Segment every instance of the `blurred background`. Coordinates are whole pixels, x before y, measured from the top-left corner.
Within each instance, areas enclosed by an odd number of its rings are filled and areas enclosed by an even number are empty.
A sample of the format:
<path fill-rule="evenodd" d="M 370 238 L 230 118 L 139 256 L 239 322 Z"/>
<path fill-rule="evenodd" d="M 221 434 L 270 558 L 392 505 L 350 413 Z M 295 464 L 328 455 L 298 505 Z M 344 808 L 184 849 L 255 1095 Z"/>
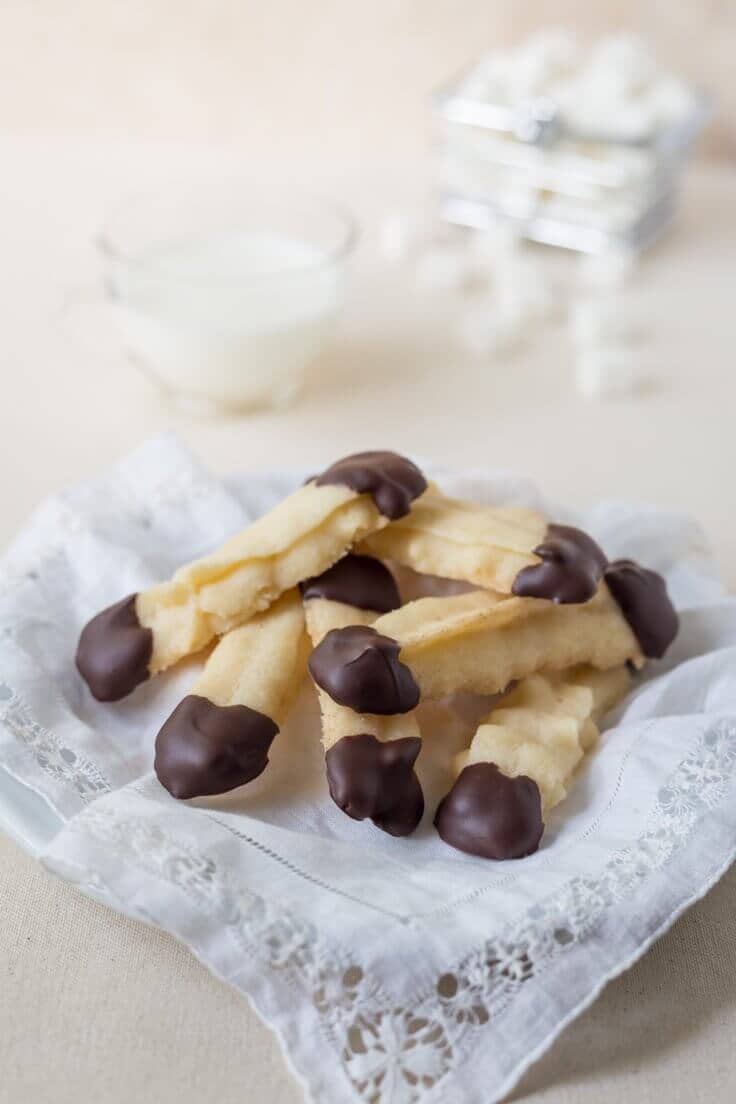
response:
<path fill-rule="evenodd" d="M 489 0 L 316 0 L 306 3 L 295 0 L 155 0 L 3 0 L 0 45 L 0 129 L 8 133 L 66 135 L 253 144 L 252 153 L 267 150 L 269 157 L 313 158 L 327 151 L 349 159 L 418 156 L 426 152 L 428 96 L 442 82 L 491 46 L 508 46 L 545 26 L 570 26 L 589 38 L 624 29 L 638 31 L 649 39 L 662 61 L 696 82 L 706 81 L 719 100 L 719 113 L 703 144 L 703 153 L 724 159 L 736 157 L 736 83 L 733 79 L 733 58 L 736 51 L 736 7 L 731 0 L 589 0 L 517 0 L 512 4 Z"/>
<path fill-rule="evenodd" d="M 736 536 L 723 522 L 721 478 L 734 462 L 730 416 L 736 386 L 729 368 L 736 329 L 729 304 L 736 230 L 732 202 L 736 159 L 736 6 L 729 0 L 556 0 L 452 0 L 270 0 L 128 0 L 6 0 L 0 6 L 0 291 L 3 307 L 0 353 L 5 388 L 0 420 L 4 536 L 7 540 L 44 495 L 95 472 L 153 432 L 174 431 L 217 471 L 314 464 L 355 448 L 387 445 L 450 465 L 512 468 L 543 482 L 548 492 L 577 506 L 607 496 L 643 498 L 698 514 L 714 536 L 728 572 Z M 696 139 L 664 173 L 679 210 L 664 235 L 638 258 L 623 238 L 604 250 L 595 231 L 593 256 L 526 243 L 520 228 L 556 194 L 549 182 L 525 186 L 526 165 L 542 172 L 560 140 L 530 77 L 517 96 L 535 91 L 532 122 L 542 135 L 513 146 L 529 156 L 498 193 L 514 215 L 512 229 L 454 206 L 455 221 L 473 222 L 483 233 L 449 228 L 439 201 L 477 187 L 470 145 L 454 161 L 435 93 L 475 69 L 474 97 L 493 101 L 482 60 L 499 53 L 512 76 L 532 63 L 519 52 L 532 35 L 546 43 L 535 72 L 565 70 L 570 32 L 575 32 L 578 70 L 604 40 L 609 91 L 638 95 L 639 84 L 666 78 L 667 97 L 708 93 L 707 108 L 691 127 Z M 630 135 L 610 153 L 583 141 L 564 152 L 601 170 L 662 183 L 656 154 Z M 214 235 L 204 253 L 166 250 L 205 225 Z M 305 380 L 275 383 L 286 354 L 310 361 Z M 257 237 L 274 216 L 296 250 Z M 567 109 L 586 106 L 589 85 L 568 91 Z M 317 193 L 328 206 L 306 212 L 304 200 Z M 264 214 L 263 197 L 281 204 L 278 215 Z M 282 268 L 319 273 L 310 284 Z"/>

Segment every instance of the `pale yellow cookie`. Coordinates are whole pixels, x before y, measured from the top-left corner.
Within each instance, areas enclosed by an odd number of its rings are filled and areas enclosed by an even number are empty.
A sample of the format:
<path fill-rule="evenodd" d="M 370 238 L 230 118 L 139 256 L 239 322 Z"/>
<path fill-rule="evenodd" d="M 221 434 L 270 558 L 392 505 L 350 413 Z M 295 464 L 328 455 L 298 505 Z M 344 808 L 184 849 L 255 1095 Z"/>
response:
<path fill-rule="evenodd" d="M 76 658 L 77 668 L 97 700 L 117 700 L 133 690 L 142 681 L 206 646 L 214 638 L 242 624 L 304 579 L 322 573 L 342 557 L 356 541 L 408 512 L 413 501 L 427 489 L 423 474 L 407 459 L 391 452 L 363 452 L 337 461 L 252 525 L 203 558 L 178 568 L 171 580 L 125 598 L 97 614 L 81 631 Z"/>
<path fill-rule="evenodd" d="M 503 597 L 482 591 L 451 597 L 421 599 L 380 617 L 372 626 L 378 633 L 398 643 L 400 662 L 408 668 L 422 698 L 437 698 L 459 690 L 491 695 L 505 689 L 512 682 L 540 670 L 560 670 L 584 663 L 603 670 L 630 661 L 639 668 L 644 662 L 640 646 L 605 584 L 601 583 L 595 597 L 587 603 L 560 606 L 541 599 Z"/>
<path fill-rule="evenodd" d="M 318 689 L 327 780 L 332 798 L 345 813 L 357 820 L 369 818 L 382 830 L 395 836 L 403 836 L 412 832 L 420 821 L 424 810 L 423 792 L 413 767 L 421 748 L 420 730 L 413 713 L 384 717 L 356 712 L 336 703 L 324 690 Z M 316 647 L 331 633 L 347 629 L 367 629 L 380 613 L 369 605 L 389 609 L 400 600 L 393 577 L 380 562 L 364 556 L 348 555 L 324 575 L 303 585 L 307 628 L 312 641 Z"/>
<path fill-rule="evenodd" d="M 224 635 L 212 652 L 198 680 L 162 726 L 156 740 L 155 771 L 162 784 L 174 797 L 183 798 L 220 794 L 251 781 L 266 768 L 270 747 L 295 697 L 304 674 L 309 650 L 300 595 L 293 589 L 276 601 L 269 609 Z"/>
<path fill-rule="evenodd" d="M 540 563 L 533 550 L 543 542 L 548 522 L 537 512 L 526 508 L 510 506 L 489 507 L 446 497 L 431 483 L 428 490 L 415 502 L 407 515 L 365 538 L 361 550 L 395 561 L 420 573 L 467 581 L 483 587 L 508 593 L 521 569 Z"/>
<path fill-rule="evenodd" d="M 527 776 L 535 782 L 540 791 L 543 815 L 566 796 L 572 777 L 582 758 L 598 739 L 598 724 L 604 715 L 624 697 L 630 685 L 630 675 L 625 665 L 598 671 L 588 665 L 561 672 L 542 672 L 524 679 L 498 703 L 477 730 L 468 750 L 461 753 L 455 759 L 456 774 L 476 763 L 493 763 L 507 777 Z"/>
<path fill-rule="evenodd" d="M 345 736 L 367 733 L 382 741 L 420 736 L 420 730 L 413 713 L 385 716 L 358 713 L 333 701 L 326 692 L 317 688 L 322 720 L 322 741 L 326 752 Z M 374 611 L 362 610 L 348 604 L 317 598 L 305 602 L 307 631 L 314 646 L 318 645 L 329 631 L 352 625 L 371 626 L 379 615 Z"/>
<path fill-rule="evenodd" d="M 153 648 L 148 667 L 152 675 L 205 646 L 211 639 L 244 622 L 302 579 L 323 572 L 364 534 L 387 523 L 369 495 L 357 495 L 347 487 L 336 485 L 318 486 L 312 483 L 305 485 L 246 530 L 227 541 L 215 553 L 177 570 L 172 580 L 137 594 L 136 611 L 141 625 L 153 631 Z"/>
<path fill-rule="evenodd" d="M 293 701 L 306 670 L 309 642 L 306 634 L 301 599 L 297 589 L 292 589 L 275 602 L 269 609 L 255 616 L 245 624 L 225 634 L 214 648 L 190 693 L 204 697 L 217 706 L 244 705 L 269 717 L 280 727 Z"/>

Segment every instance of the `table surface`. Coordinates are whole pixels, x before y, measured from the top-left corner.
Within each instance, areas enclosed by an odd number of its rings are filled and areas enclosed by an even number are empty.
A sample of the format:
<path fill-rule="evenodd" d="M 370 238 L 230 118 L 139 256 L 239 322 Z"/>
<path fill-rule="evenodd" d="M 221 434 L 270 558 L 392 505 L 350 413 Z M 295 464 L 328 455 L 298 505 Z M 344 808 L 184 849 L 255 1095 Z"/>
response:
<path fill-rule="evenodd" d="M 320 462 L 360 447 L 392 447 L 458 467 L 472 465 L 516 470 L 540 482 L 551 495 L 576 507 L 604 497 L 643 499 L 699 516 L 712 540 L 728 583 L 736 584 L 736 531 L 729 480 L 736 465 L 736 438 L 731 425 L 736 383 L 732 368 L 736 315 L 732 308 L 736 221 L 733 216 L 734 170 L 699 167 L 690 172 L 677 229 L 644 260 L 627 293 L 650 331 L 640 353 L 658 381 L 649 394 L 593 404 L 573 392 L 571 347 L 564 324 L 549 325 L 513 359 L 470 356 L 451 336 L 454 295 L 420 290 L 407 266 L 388 266 L 378 258 L 375 229 L 382 214 L 426 204 L 426 165 L 300 169 L 302 180 L 346 199 L 365 227 L 349 298 L 335 338 L 310 391 L 291 410 L 209 421 L 171 410 L 127 362 L 101 307 L 93 306 L 97 277 L 92 235 L 120 195 L 203 160 L 203 150 L 3 138 L 0 143 L 5 201 L 0 212 L 0 291 L 5 306 L 0 337 L 4 390 L 0 419 L 0 541 L 8 540 L 43 496 L 97 471 L 153 432 L 175 431 L 217 472 Z M 267 1104 L 295 1104 L 301 1097 L 270 1033 L 241 999 L 213 978 L 174 939 L 102 909 L 46 874 L 9 840 L 0 837 L 0 895 L 4 903 L 0 940 L 0 1101 L 70 1102 L 78 1099 L 235 1102 L 246 1096 Z M 512 1098 L 564 1104 L 590 1099 L 686 1102 L 731 1100 L 736 1071 L 736 958 L 736 871 L 732 871 L 624 976 L 615 981 L 532 1070 Z M 550 259 L 556 279 L 568 280 L 571 259 Z M 239 161 L 235 150 L 216 157 Z"/>

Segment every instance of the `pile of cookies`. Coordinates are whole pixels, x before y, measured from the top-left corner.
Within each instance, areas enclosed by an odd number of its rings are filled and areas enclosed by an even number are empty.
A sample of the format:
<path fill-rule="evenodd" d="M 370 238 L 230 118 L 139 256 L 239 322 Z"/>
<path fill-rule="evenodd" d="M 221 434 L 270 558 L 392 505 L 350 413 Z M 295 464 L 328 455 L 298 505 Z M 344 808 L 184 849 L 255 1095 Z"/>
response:
<path fill-rule="evenodd" d="M 163 786 L 178 799 L 223 793 L 251 781 L 266 768 L 270 748 L 308 668 L 319 697 L 327 778 L 332 799 L 352 818 L 368 819 L 393 836 L 409 835 L 423 818 L 424 798 L 414 766 L 423 744 L 416 710 L 420 702 L 463 692 L 496 696 L 492 709 L 456 762 L 456 781 L 436 810 L 435 825 L 445 843 L 471 854 L 495 859 L 520 858 L 538 849 L 547 811 L 564 798 L 577 766 L 596 740 L 600 719 L 626 694 L 632 674 L 650 658 L 661 657 L 677 634 L 678 620 L 661 576 L 626 559 L 610 563 L 591 537 L 575 528 L 552 524 L 535 511 L 519 507 L 488 507 L 447 498 L 407 459 L 391 452 L 364 452 L 339 460 L 208 556 L 179 568 L 170 580 L 130 596 L 97 614 L 82 631 L 76 656 L 77 668 L 98 701 L 115 701 L 185 657 L 211 648 L 199 679 L 160 729 L 156 739 L 155 770 Z M 387 561 L 424 575 L 465 583 L 464 592 L 403 602 Z"/>

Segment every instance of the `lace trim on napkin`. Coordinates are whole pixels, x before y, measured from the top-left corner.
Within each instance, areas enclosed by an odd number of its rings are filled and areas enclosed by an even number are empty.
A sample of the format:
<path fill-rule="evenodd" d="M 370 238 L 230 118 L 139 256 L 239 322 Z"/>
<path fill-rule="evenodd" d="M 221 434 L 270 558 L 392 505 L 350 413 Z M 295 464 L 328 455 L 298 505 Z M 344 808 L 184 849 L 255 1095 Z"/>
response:
<path fill-rule="evenodd" d="M 84 805 L 103 794 L 111 791 L 111 784 L 96 764 L 64 743 L 53 733 L 36 721 L 19 695 L 6 682 L 0 682 L 0 722 L 31 756 L 36 766 L 54 782 L 72 789 Z"/>
<path fill-rule="evenodd" d="M 468 1049 L 477 1045 L 477 1029 L 502 1015 L 527 981 L 545 971 L 557 959 L 589 938 L 611 906 L 633 896 L 649 875 L 661 869 L 683 848 L 700 818 L 722 802 L 736 766 L 736 723 L 721 719 L 709 727 L 663 785 L 642 834 L 631 845 L 614 852 L 597 875 L 575 877 L 546 900 L 531 907 L 524 918 L 485 943 L 436 978 L 432 988 L 397 1005 L 366 974 L 350 953 L 322 942 L 314 926 L 251 891 L 208 855 L 184 846 L 158 826 L 140 818 L 119 818 L 99 805 L 92 806 L 68 829 L 90 834 L 111 853 L 182 892 L 197 911 L 224 928 L 241 954 L 280 974 L 290 987 L 303 993 L 316 1012 L 324 1036 L 329 1039 L 358 1098 L 366 1104 L 417 1104 L 429 1090 L 436 1088 Z M 98 871 L 94 875 L 98 887 L 110 891 Z"/>

